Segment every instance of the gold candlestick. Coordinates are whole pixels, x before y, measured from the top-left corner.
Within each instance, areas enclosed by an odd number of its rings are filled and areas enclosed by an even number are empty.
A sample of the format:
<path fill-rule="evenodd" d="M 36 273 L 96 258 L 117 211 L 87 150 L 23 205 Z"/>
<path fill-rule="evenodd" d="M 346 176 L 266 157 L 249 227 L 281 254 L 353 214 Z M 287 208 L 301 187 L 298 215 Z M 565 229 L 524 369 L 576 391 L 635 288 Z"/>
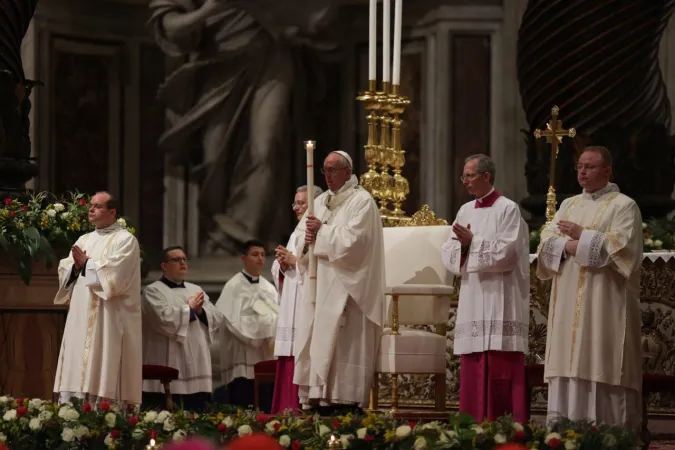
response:
<path fill-rule="evenodd" d="M 399 94 L 399 85 L 394 85 L 392 96 L 390 112 L 392 116 L 392 133 L 391 164 L 393 168 L 393 185 L 390 199 L 391 198 L 394 208 L 391 216 L 399 218 L 405 217 L 405 213 L 402 208 L 402 205 L 410 191 L 409 188 L 409 182 L 401 175 L 402 169 L 405 163 L 405 152 L 402 148 L 401 130 L 402 122 L 400 116 L 405 110 L 410 103 L 409 99 Z"/>
<path fill-rule="evenodd" d="M 369 113 L 366 117 L 368 124 L 368 138 L 367 143 L 364 147 L 365 151 L 365 157 L 368 167 L 368 171 L 360 176 L 360 183 L 376 200 L 380 198 L 381 194 L 381 180 L 380 175 L 376 170 L 379 159 L 379 151 L 377 143 L 377 126 L 379 118 L 378 113 L 382 104 L 379 101 L 380 93 L 376 92 L 376 80 L 368 80 L 368 90 L 359 94 L 357 100 L 363 102 L 365 110 Z"/>
<path fill-rule="evenodd" d="M 379 198 L 380 208 L 380 215 L 384 218 L 390 217 L 391 213 L 388 207 L 388 202 L 391 200 L 394 181 L 389 171 L 389 166 L 392 160 L 391 153 L 391 120 L 390 113 L 391 107 L 390 82 L 383 82 L 383 90 L 381 94 L 378 98 L 381 113 L 379 117 L 380 125 L 380 141 L 378 149 L 380 172 L 380 194 Z"/>
<path fill-rule="evenodd" d="M 342 449 L 342 444 L 340 440 L 336 439 L 335 435 L 331 435 L 327 442 L 327 449 Z"/>

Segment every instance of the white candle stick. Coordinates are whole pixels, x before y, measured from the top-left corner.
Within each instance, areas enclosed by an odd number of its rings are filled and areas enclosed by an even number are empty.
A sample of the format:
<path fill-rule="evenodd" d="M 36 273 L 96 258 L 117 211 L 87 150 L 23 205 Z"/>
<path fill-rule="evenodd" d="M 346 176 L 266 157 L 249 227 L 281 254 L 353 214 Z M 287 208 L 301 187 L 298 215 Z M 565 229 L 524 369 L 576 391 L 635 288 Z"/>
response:
<path fill-rule="evenodd" d="M 402 0 L 395 0 L 394 38 L 393 61 L 393 77 L 392 81 L 393 85 L 400 85 L 401 52 L 402 24 Z"/>
<path fill-rule="evenodd" d="M 377 59 L 377 0 L 370 0 L 369 21 L 369 70 L 368 74 L 369 80 L 376 80 L 377 76 L 376 57 Z"/>
<path fill-rule="evenodd" d="M 314 183 L 314 157 L 315 141 L 305 141 L 307 164 L 307 202 L 308 206 L 307 211 L 307 216 L 314 216 L 314 211 L 315 186 Z M 310 244 L 308 249 L 309 267 L 309 289 L 310 301 L 315 304 L 316 301 L 316 287 L 317 261 L 314 255 L 314 244 Z"/>
<path fill-rule="evenodd" d="M 391 0 L 383 0 L 383 36 L 382 40 L 383 50 L 383 77 L 382 81 L 386 83 L 391 81 L 391 4 Z"/>

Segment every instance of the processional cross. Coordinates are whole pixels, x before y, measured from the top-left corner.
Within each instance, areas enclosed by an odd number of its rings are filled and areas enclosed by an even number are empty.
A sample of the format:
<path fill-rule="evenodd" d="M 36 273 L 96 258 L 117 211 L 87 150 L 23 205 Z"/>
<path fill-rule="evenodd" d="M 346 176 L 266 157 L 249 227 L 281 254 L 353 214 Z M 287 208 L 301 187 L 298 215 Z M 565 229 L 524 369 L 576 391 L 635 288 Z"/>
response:
<path fill-rule="evenodd" d="M 546 199 L 546 225 L 551 223 L 555 215 L 557 205 L 555 187 L 555 181 L 556 161 L 558 154 L 559 146 L 562 142 L 563 137 L 575 138 L 576 131 L 573 127 L 566 131 L 562 126 L 562 122 L 558 117 L 559 110 L 558 106 L 554 106 L 551 110 L 551 120 L 546 124 L 547 128 L 546 130 L 535 129 L 534 133 L 535 139 L 546 138 L 547 143 L 551 144 L 550 171 L 550 180 L 549 187 Z"/>

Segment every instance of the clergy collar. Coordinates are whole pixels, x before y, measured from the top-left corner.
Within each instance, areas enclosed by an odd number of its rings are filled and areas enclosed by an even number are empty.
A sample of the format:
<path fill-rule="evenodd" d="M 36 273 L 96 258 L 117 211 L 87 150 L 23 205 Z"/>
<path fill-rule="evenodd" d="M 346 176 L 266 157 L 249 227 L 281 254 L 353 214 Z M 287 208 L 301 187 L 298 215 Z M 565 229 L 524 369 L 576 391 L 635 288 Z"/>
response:
<path fill-rule="evenodd" d="M 96 228 L 95 231 L 100 234 L 107 234 L 118 230 L 122 228 L 121 227 L 117 222 L 114 222 L 114 223 L 107 227 L 103 228 Z"/>
<path fill-rule="evenodd" d="M 241 271 L 241 272 L 244 277 L 252 284 L 256 284 L 259 283 L 259 276 L 255 277 L 249 274 L 244 270 Z"/>
<path fill-rule="evenodd" d="M 330 210 L 335 209 L 360 188 L 358 181 L 355 175 L 352 175 L 348 181 L 336 192 L 334 192 L 329 190 L 325 198 L 325 204 L 327 209 Z"/>
<path fill-rule="evenodd" d="M 162 276 L 159 281 L 163 282 L 167 286 L 172 289 L 181 288 L 185 288 L 184 282 L 182 281 L 178 283 L 175 282 L 170 280 L 164 276 Z"/>
<path fill-rule="evenodd" d="M 585 199 L 589 199 L 594 201 L 607 194 L 613 192 L 620 192 L 618 185 L 614 183 L 608 183 L 606 186 L 596 191 L 591 193 L 584 191 L 582 195 Z"/>
<path fill-rule="evenodd" d="M 501 195 L 493 186 L 487 194 L 480 198 L 476 199 L 475 204 L 475 208 L 485 208 L 492 207 L 496 201 Z"/>

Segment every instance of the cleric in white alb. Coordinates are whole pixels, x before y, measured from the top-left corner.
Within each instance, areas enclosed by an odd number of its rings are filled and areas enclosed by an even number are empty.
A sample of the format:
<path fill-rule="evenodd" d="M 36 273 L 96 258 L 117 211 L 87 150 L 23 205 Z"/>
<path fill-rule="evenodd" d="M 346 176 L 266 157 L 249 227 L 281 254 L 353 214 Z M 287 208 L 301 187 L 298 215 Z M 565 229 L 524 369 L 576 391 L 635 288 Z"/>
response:
<path fill-rule="evenodd" d="M 54 392 L 59 393 L 59 402 L 69 401 L 72 396 L 96 403 L 104 400 L 125 404 L 141 405 L 142 364 L 142 332 L 140 251 L 136 238 L 116 222 L 117 202 L 108 192 L 98 192 L 90 199 L 89 220 L 97 229 L 80 237 L 72 248 L 68 257 L 59 263 L 59 277 L 60 287 L 54 300 L 55 304 L 70 304 L 60 351 L 54 387 Z"/>
<path fill-rule="evenodd" d="M 297 312 L 295 349 L 296 363 L 294 382 L 299 385 L 300 399 L 303 407 L 316 406 L 319 412 L 326 413 L 343 408 L 357 408 L 367 405 L 375 367 L 376 354 L 382 330 L 385 280 L 383 234 L 379 210 L 372 196 L 358 184 L 358 180 L 352 174 L 352 160 L 345 152 L 331 152 L 325 160 L 322 168 L 329 190 L 318 197 L 314 204 L 315 217 L 308 216 L 301 221 L 296 231 L 303 236 L 296 252 L 301 256 L 297 269 L 305 273 L 308 268 L 307 246 L 314 242 L 314 254 L 317 258 L 317 288 L 316 299 L 312 299 L 304 293 Z"/>
<path fill-rule="evenodd" d="M 468 192 L 477 199 L 461 206 L 454 223 L 449 239 L 443 246 L 443 262 L 450 272 L 461 277 L 461 284 L 454 339 L 454 353 L 460 355 L 460 411 L 470 414 L 480 423 L 485 419 L 493 421 L 507 413 L 513 415 L 515 420 L 522 423 L 527 421 L 527 407 L 524 358 L 528 348 L 530 280 L 529 273 L 529 232 L 517 204 L 498 193 L 494 188 L 495 172 L 494 161 L 486 155 L 479 154 L 467 157 L 461 178 Z"/>

